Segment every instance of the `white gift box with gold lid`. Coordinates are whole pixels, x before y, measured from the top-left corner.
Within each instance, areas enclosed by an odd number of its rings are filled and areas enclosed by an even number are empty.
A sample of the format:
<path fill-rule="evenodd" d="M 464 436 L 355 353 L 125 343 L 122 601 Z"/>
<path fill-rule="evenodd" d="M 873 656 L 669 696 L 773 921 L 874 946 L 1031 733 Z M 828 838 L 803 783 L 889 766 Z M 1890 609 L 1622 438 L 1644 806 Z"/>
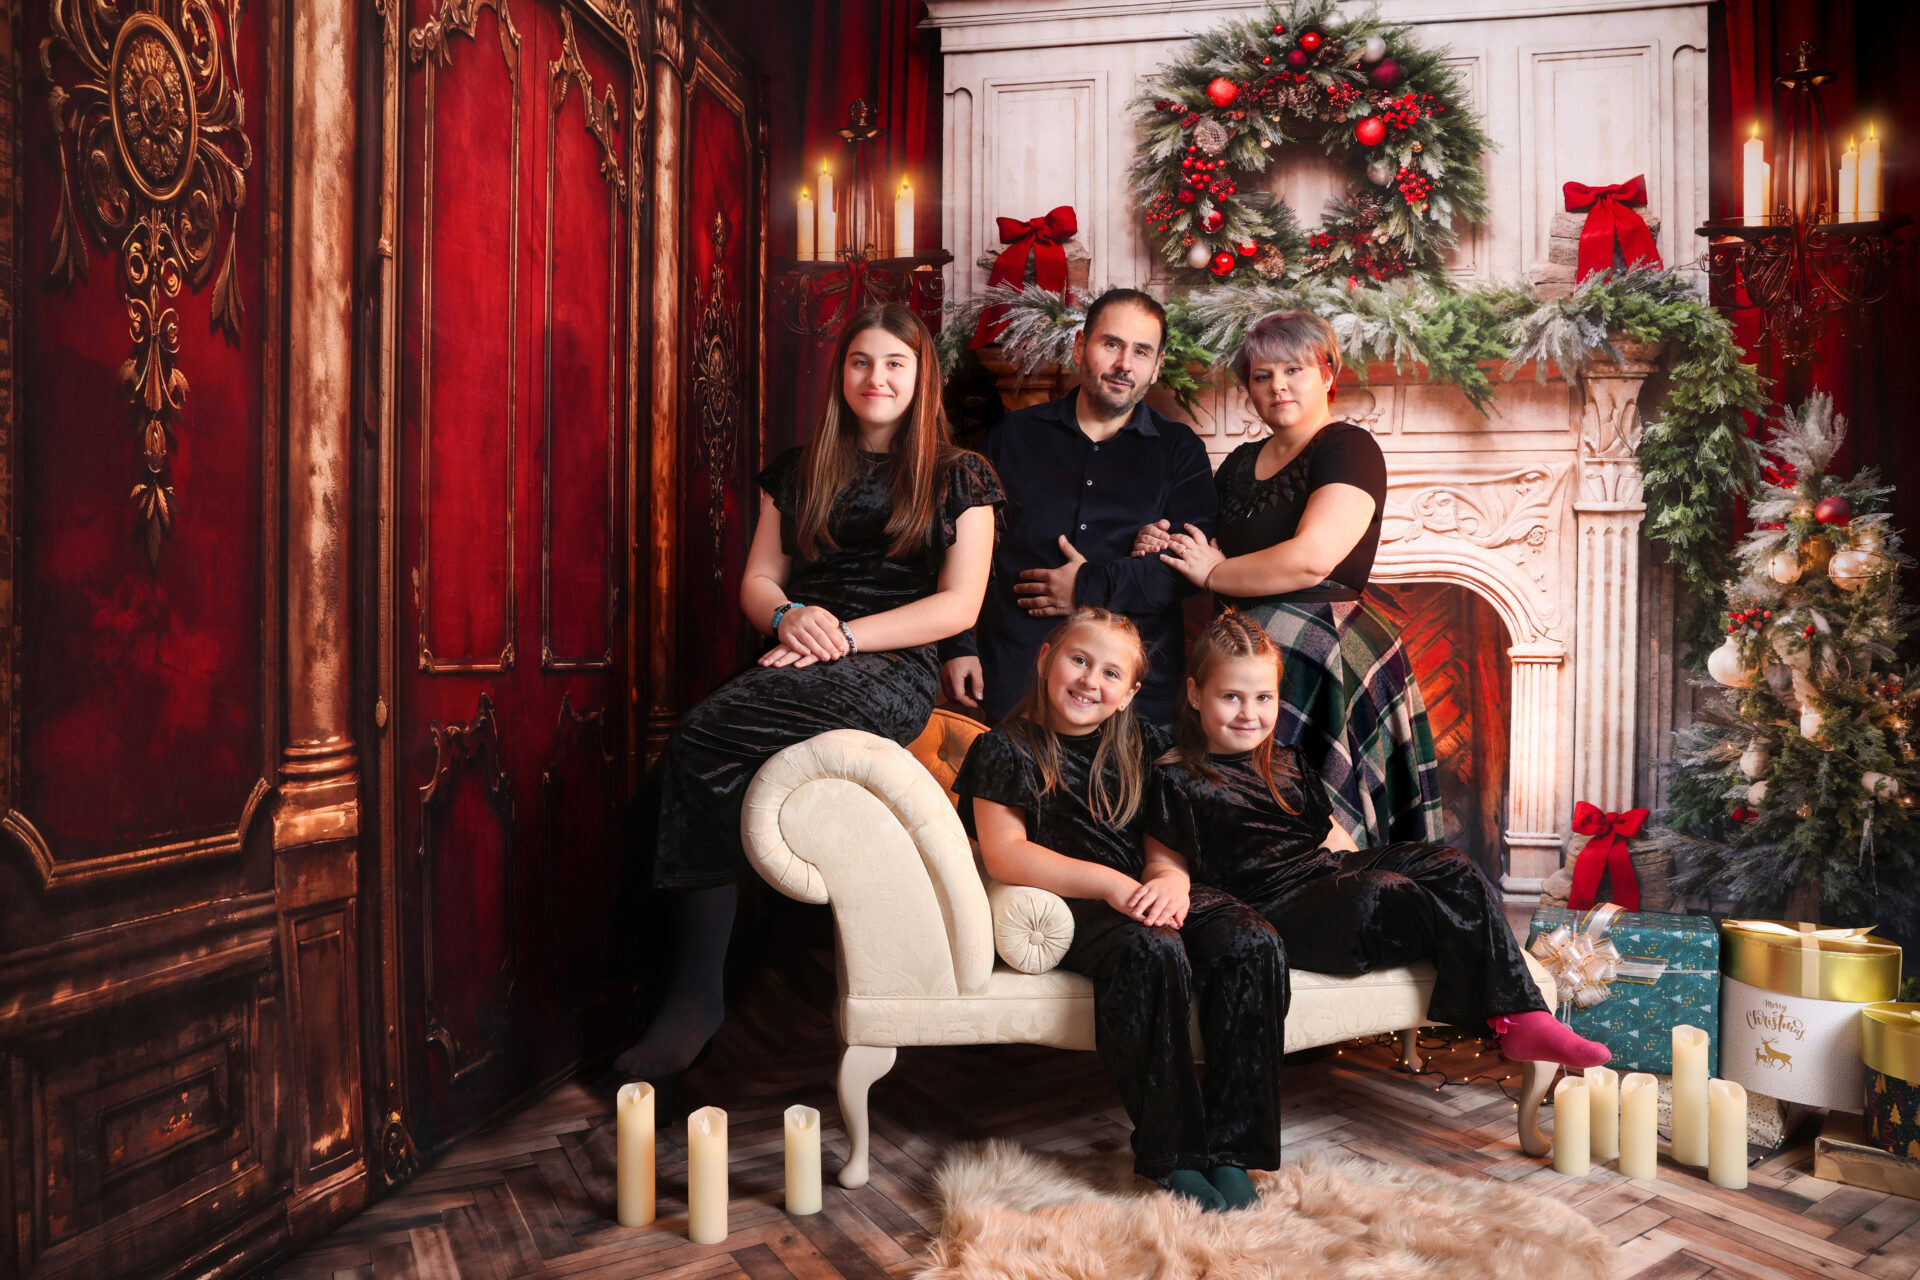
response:
<path fill-rule="evenodd" d="M 1820 929 L 1813 925 L 1755 920 L 1729 920 L 1722 922 L 1720 1075 L 1762 1095 L 1807 1105 L 1858 1113 L 1862 1107 L 1861 1011 L 1866 1005 L 1891 1000 L 1897 991 L 1901 969 L 1901 948 L 1866 929 Z"/>

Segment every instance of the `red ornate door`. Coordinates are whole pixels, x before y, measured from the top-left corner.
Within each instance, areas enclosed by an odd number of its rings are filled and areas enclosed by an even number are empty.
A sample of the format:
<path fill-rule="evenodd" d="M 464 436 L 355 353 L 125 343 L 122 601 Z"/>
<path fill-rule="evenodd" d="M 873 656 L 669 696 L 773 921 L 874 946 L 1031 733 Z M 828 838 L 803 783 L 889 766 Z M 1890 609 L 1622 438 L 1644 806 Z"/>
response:
<path fill-rule="evenodd" d="M 380 692 L 382 841 L 399 906 L 390 932 L 391 1000 L 405 1011 L 390 1058 L 390 1165 L 442 1143 L 606 1041 L 613 1013 L 603 970 L 624 777 L 628 512 L 637 351 L 635 296 L 646 56 L 640 18 L 627 6 L 543 0 L 412 0 L 391 27 L 386 222 L 397 230 L 389 285 L 382 435 Z"/>

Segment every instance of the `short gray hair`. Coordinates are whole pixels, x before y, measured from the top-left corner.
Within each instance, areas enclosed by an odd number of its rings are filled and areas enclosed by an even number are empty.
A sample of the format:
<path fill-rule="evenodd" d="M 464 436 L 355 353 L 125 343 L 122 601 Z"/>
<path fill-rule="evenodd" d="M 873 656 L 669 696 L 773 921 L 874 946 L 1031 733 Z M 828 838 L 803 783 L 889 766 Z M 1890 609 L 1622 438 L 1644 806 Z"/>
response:
<path fill-rule="evenodd" d="M 1321 316 L 1306 310 L 1276 310 L 1263 315 L 1250 326 L 1231 360 L 1231 368 L 1243 385 L 1248 385 L 1252 366 L 1290 360 L 1323 365 L 1332 379 L 1337 377 L 1343 366 L 1342 352 L 1331 325 Z"/>

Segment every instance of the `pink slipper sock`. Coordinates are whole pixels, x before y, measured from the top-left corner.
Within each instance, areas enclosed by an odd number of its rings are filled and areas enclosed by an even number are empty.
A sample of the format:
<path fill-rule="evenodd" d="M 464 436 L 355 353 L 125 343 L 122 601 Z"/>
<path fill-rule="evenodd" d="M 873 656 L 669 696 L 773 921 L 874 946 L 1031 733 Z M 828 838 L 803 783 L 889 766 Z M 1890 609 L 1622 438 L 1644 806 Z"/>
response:
<path fill-rule="evenodd" d="M 1606 1064 L 1611 1058 L 1610 1050 L 1604 1045 L 1582 1038 L 1545 1011 L 1536 1010 L 1517 1014 L 1497 1016 L 1489 1020 L 1503 1055 L 1512 1062 L 1542 1061 L 1556 1063 L 1571 1070 Z"/>

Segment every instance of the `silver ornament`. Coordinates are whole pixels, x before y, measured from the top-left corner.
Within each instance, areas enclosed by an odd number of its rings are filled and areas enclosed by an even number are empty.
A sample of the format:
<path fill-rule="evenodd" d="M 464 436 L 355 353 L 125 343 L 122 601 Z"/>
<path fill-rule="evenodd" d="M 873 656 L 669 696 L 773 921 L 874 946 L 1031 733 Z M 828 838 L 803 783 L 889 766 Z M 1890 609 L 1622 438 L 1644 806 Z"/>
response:
<path fill-rule="evenodd" d="M 1861 776 L 1861 785 L 1877 799 L 1891 799 L 1898 795 L 1901 789 L 1899 781 L 1891 776 L 1875 771 L 1868 771 Z"/>
<path fill-rule="evenodd" d="M 1387 46 L 1384 38 L 1377 34 L 1368 38 L 1363 44 L 1361 56 L 1364 63 L 1370 64 L 1379 62 L 1386 56 Z"/>
<path fill-rule="evenodd" d="M 1756 808 L 1763 804 L 1768 790 L 1768 784 L 1764 781 L 1759 781 L 1754 783 L 1747 789 L 1746 796 L 1747 803 Z"/>
<path fill-rule="evenodd" d="M 1740 759 L 1739 766 L 1742 774 L 1752 780 L 1756 780 L 1769 769 L 1772 760 L 1771 749 L 1768 743 L 1757 739 L 1749 742 Z"/>
<path fill-rule="evenodd" d="M 1203 270 L 1209 267 L 1211 260 L 1211 253 L 1205 242 L 1197 242 L 1188 249 L 1187 262 L 1189 266 L 1197 270 Z"/>
<path fill-rule="evenodd" d="M 1374 185 L 1384 187 L 1390 185 L 1397 173 L 1395 165 L 1390 161 L 1382 159 L 1371 162 L 1367 168 L 1367 177 Z"/>

